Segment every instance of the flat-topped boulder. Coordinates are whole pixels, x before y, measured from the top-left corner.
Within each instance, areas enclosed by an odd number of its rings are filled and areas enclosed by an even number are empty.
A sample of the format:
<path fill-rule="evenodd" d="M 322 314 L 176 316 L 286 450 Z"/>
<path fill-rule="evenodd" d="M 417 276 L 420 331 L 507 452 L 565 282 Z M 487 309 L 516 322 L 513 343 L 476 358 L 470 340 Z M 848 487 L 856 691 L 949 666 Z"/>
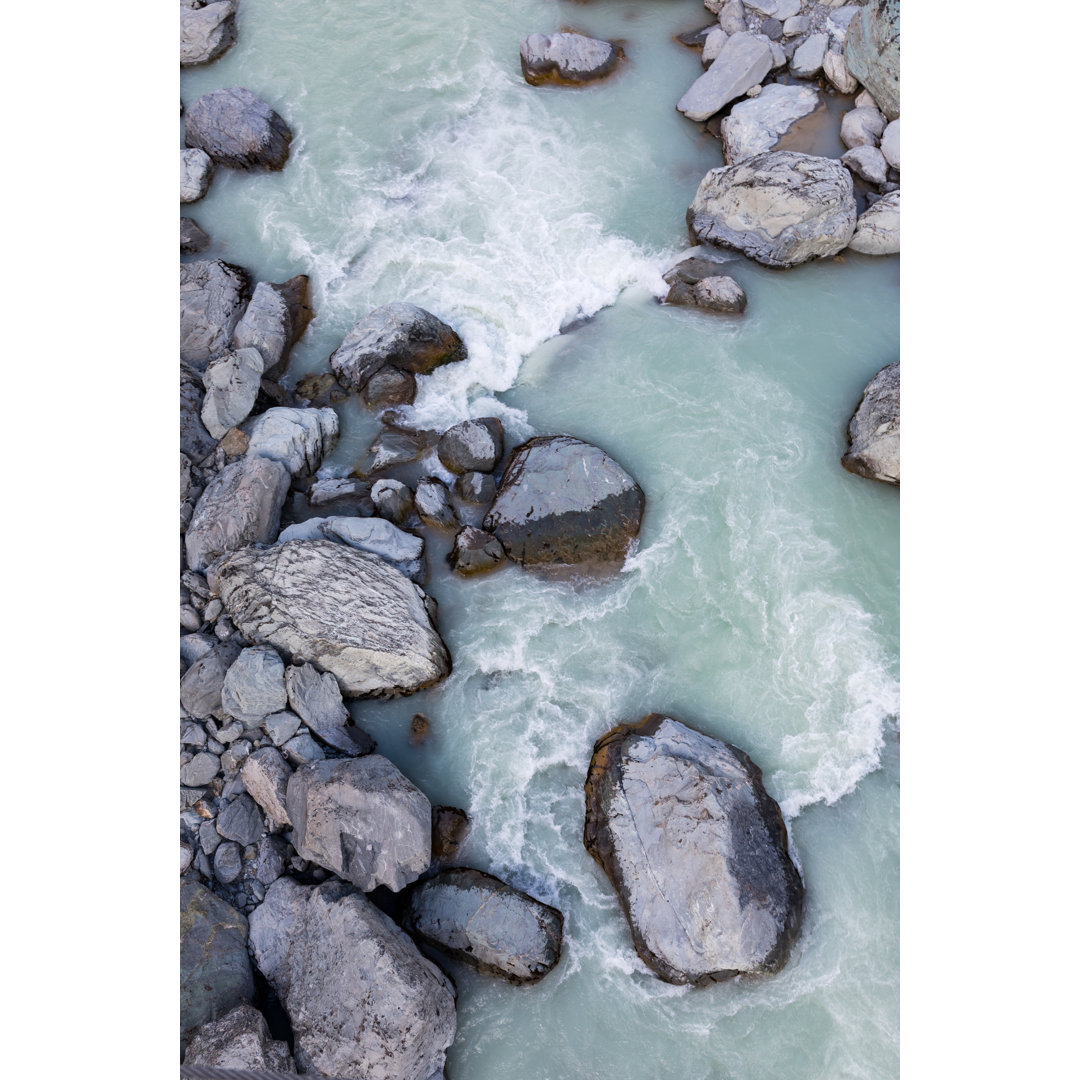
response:
<path fill-rule="evenodd" d="M 566 435 L 538 436 L 513 450 L 492 506 L 484 520 L 484 530 L 497 536 L 510 558 L 527 568 L 577 567 L 587 570 L 604 571 L 621 567 L 639 530 L 645 504 L 645 494 L 631 476 L 601 448 Z"/>
<path fill-rule="evenodd" d="M 416 937 L 485 974 L 499 976 L 517 985 L 540 981 L 557 963 L 561 953 L 563 914 L 486 872 L 467 868 L 446 869 L 416 886 L 411 892 L 402 925 Z"/>
<path fill-rule="evenodd" d="M 229 617 L 248 641 L 271 644 L 293 663 L 309 662 L 335 675 L 345 696 L 392 696 L 414 692 L 436 683 L 450 672 L 450 658 L 433 621 L 434 602 L 416 585 L 378 556 L 326 540 L 292 541 L 266 549 L 250 547 L 230 553 L 214 566 L 212 575 Z"/>
<path fill-rule="evenodd" d="M 867 0 L 859 14 L 849 23 L 844 44 L 844 58 L 851 73 L 870 93 L 887 118 L 894 121 L 900 114 L 900 0 Z"/>
<path fill-rule="evenodd" d="M 743 751 L 663 715 L 652 713 L 637 725 L 619 725 L 596 742 L 586 782 L 585 846 L 609 876 L 630 925 L 636 952 L 665 982 L 698 985 L 739 975 L 777 972 L 785 964 L 801 925 L 804 888 L 788 853 L 787 831 L 778 806 L 764 789 L 760 770 Z"/>
<path fill-rule="evenodd" d="M 246 305 L 250 292 L 248 276 L 242 268 L 219 260 L 199 260 L 180 264 L 180 360 L 199 371 L 204 371 L 209 360 L 230 351 L 230 339 Z"/>
<path fill-rule="evenodd" d="M 203 376 L 203 384 L 206 391 L 201 410 L 201 419 L 208 432 L 216 439 L 221 439 L 232 428 L 240 424 L 247 418 L 255 404 L 261 384 L 264 361 L 260 353 L 254 348 L 242 348 L 209 361 Z"/>
<path fill-rule="evenodd" d="M 625 53 L 617 44 L 593 38 L 574 32 L 560 32 L 549 35 L 536 33 L 528 36 L 520 44 L 520 60 L 523 76 L 530 85 L 538 86 L 546 84 L 577 85 L 603 78 L 613 72 Z"/>
<path fill-rule="evenodd" d="M 286 164 L 292 134 L 286 122 L 265 102 L 245 88 L 234 87 L 213 91 L 202 96 L 187 108 L 185 120 L 185 141 L 187 146 L 203 149 L 218 165 L 245 170 L 257 169 L 280 170 Z"/>
<path fill-rule="evenodd" d="M 225 53 L 236 40 L 235 3 L 231 0 L 220 0 L 201 6 L 180 3 L 180 67 L 184 68 L 210 63 Z"/>
<path fill-rule="evenodd" d="M 773 66 L 772 51 L 767 41 L 745 31 L 734 33 L 723 42 L 716 57 L 706 72 L 698 78 L 677 104 L 676 108 L 691 120 L 704 121 L 719 112 L 724 106 L 742 96 L 765 77 Z"/>
<path fill-rule="evenodd" d="M 412 940 L 368 900 L 343 881 L 329 881 L 317 887 L 303 886 L 284 876 L 271 885 L 263 902 L 251 915 L 251 944 L 256 963 L 279 997 L 292 1025 L 295 1061 L 302 1072 L 358 1080 L 430 1080 L 441 1076 L 446 1053 L 456 1034 L 455 992 L 449 980 L 421 954 Z"/>
<path fill-rule="evenodd" d="M 849 448 L 840 461 L 848 472 L 895 485 L 900 485 L 900 380 L 899 361 L 895 361 L 879 371 L 866 387 L 848 427 Z"/>
<path fill-rule="evenodd" d="M 769 150 L 789 131 L 796 121 L 814 112 L 821 100 L 819 92 L 813 87 L 774 83 L 764 86 L 759 96 L 736 103 L 720 124 L 721 140 L 725 163 L 733 165 Z"/>
<path fill-rule="evenodd" d="M 900 191 L 896 190 L 886 195 L 869 207 L 857 220 L 855 232 L 848 246 L 850 250 L 869 255 L 888 255 L 900 253 Z"/>
<path fill-rule="evenodd" d="M 694 239 L 738 250 L 766 266 L 788 268 L 813 259 L 837 254 L 847 246 L 854 233 L 857 211 L 851 174 L 838 160 L 787 151 L 770 151 L 736 165 L 711 170 L 702 181 L 686 216 Z"/>

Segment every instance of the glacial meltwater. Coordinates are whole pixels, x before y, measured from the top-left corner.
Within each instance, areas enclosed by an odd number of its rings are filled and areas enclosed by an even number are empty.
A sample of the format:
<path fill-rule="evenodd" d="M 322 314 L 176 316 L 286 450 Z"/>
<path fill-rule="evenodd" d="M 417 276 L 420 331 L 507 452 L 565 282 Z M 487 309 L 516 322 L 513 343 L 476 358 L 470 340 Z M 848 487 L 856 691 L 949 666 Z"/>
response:
<path fill-rule="evenodd" d="M 699 54 L 673 39 L 714 19 L 697 0 L 596 0 L 592 3 L 380 0 L 263 0 L 238 6 L 238 43 L 219 61 L 181 76 L 185 103 L 217 87 L 246 86 L 281 113 L 295 137 L 282 173 L 218 171 L 207 198 L 187 209 L 214 241 L 199 258 L 222 258 L 269 282 L 309 273 L 316 317 L 293 352 L 287 383 L 321 370 L 351 325 L 380 304 L 404 299 L 432 311 L 463 335 L 470 358 L 424 379 L 409 423 L 441 429 L 468 416 L 499 415 L 510 447 L 535 433 L 567 433 L 601 445 L 635 476 L 649 500 L 638 547 L 617 579 L 591 588 L 541 580 L 510 565 L 474 580 L 457 578 L 444 564 L 450 538 L 428 540 L 429 583 L 454 671 L 435 689 L 391 702 L 354 702 L 353 717 L 433 802 L 463 807 L 473 823 L 460 862 L 493 872 L 564 912 L 567 930 L 560 965 L 538 985 L 518 988 L 447 962 L 458 989 L 458 1033 L 446 1064 L 449 1080 L 829 1080 L 897 1077 L 899 1009 L 899 499 L 897 490 L 842 471 L 846 424 L 868 379 L 899 355 L 899 259 L 846 255 L 780 273 L 722 254 L 749 299 L 744 316 L 717 316 L 659 304 L 663 273 L 689 248 L 684 214 L 705 171 L 722 163 L 719 141 L 675 111 L 675 103 L 702 70 Z M 781 973 L 694 989 L 663 984 L 637 957 L 612 887 L 582 846 L 585 776 L 594 740 L 618 722 L 662 711 L 746 750 L 783 810 L 808 897 L 801 937 Z M 628 60 L 611 80 L 581 89 L 528 87 L 519 72 L 519 40 L 567 26 L 623 43 Z M 339 407 L 343 434 L 322 475 L 341 476 L 366 463 L 376 416 L 353 399 Z M 409 719 L 419 711 L 431 719 L 431 737 L 412 746 Z"/>

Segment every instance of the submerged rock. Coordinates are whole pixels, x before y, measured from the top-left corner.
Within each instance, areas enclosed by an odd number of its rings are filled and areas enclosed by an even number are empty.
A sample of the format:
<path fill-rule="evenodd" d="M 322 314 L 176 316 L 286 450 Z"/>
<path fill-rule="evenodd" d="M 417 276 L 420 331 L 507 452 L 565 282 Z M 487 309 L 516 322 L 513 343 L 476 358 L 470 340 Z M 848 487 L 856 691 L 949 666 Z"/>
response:
<path fill-rule="evenodd" d="M 773 61 L 771 49 L 767 41 L 744 31 L 732 34 L 723 44 L 708 70 L 699 77 L 677 104 L 677 109 L 692 120 L 703 121 L 708 119 L 730 102 L 742 96 L 752 87 L 760 83 L 772 68 Z"/>
<path fill-rule="evenodd" d="M 574 32 L 560 32 L 551 35 L 531 34 L 521 42 L 519 52 L 523 76 L 530 85 L 559 84 L 577 85 L 605 77 L 613 71 L 624 54 L 622 49 L 614 43 L 596 39 Z"/>
<path fill-rule="evenodd" d="M 302 1071 L 358 1080 L 428 1080 L 439 1077 L 456 1031 L 455 995 L 449 980 L 429 961 L 424 958 L 410 938 L 368 900 L 343 882 L 333 881 L 307 888 L 284 876 L 268 888 L 264 902 L 251 915 L 251 943 L 257 965 L 277 993 L 289 1017 L 294 1035 L 294 1057 Z"/>
<path fill-rule="evenodd" d="M 235 626 L 251 641 L 271 644 L 295 663 L 308 661 L 336 676 L 346 696 L 391 696 L 426 688 L 446 676 L 451 668 L 449 656 L 432 620 L 433 603 L 418 586 L 377 556 L 325 540 L 292 541 L 264 550 L 249 548 L 230 554 L 215 566 L 215 578 L 226 609 Z"/>
<path fill-rule="evenodd" d="M 417 389 L 415 377 L 412 373 L 387 365 L 375 372 L 368 380 L 363 391 L 363 399 L 368 406 L 374 408 L 384 408 L 411 403 L 415 400 Z"/>
<path fill-rule="evenodd" d="M 730 277 L 719 273 L 721 264 L 706 258 L 694 256 L 682 261 L 665 274 L 663 279 L 671 286 L 664 303 L 698 307 L 704 310 L 737 314 L 743 312 L 746 306 L 746 295 L 740 286 Z"/>
<path fill-rule="evenodd" d="M 204 197 L 208 191 L 213 177 L 214 165 L 209 156 L 200 149 L 180 150 L 180 202 L 184 204 L 195 202 Z"/>
<path fill-rule="evenodd" d="M 517 985 L 540 981 L 557 963 L 561 952 L 563 914 L 489 874 L 473 869 L 447 869 L 412 889 L 403 923 L 405 929 L 426 943 L 488 975 L 497 975 Z"/>
<path fill-rule="evenodd" d="M 286 1042 L 272 1040 L 265 1018 L 253 1005 L 242 1003 L 219 1019 L 204 1024 L 195 1035 L 188 1047 L 183 1063 L 189 1067 L 197 1065 L 224 1069 L 280 1072 L 295 1074 L 296 1070 Z"/>
<path fill-rule="evenodd" d="M 725 163 L 733 165 L 771 149 L 797 120 L 814 112 L 821 100 L 818 91 L 812 87 L 774 83 L 764 87 L 758 97 L 737 103 L 720 125 L 722 147 Z"/>
<path fill-rule="evenodd" d="M 738 250 L 766 266 L 788 268 L 813 259 L 837 254 L 847 246 L 854 232 L 857 213 L 851 174 L 836 160 L 788 151 L 770 151 L 736 165 L 711 170 L 702 181 L 687 214 L 687 221 L 694 238 Z"/>
<path fill-rule="evenodd" d="M 184 68 L 209 63 L 223 55 L 236 41 L 235 6 L 232 0 L 220 0 L 198 8 L 187 4 L 180 4 L 180 67 Z"/>
<path fill-rule="evenodd" d="M 851 74 L 870 92 L 888 120 L 895 120 L 900 114 L 900 0 L 867 0 L 859 15 L 849 22 L 844 48 L 844 57 Z"/>
<path fill-rule="evenodd" d="M 247 89 L 234 87 L 212 91 L 202 96 L 188 107 L 185 123 L 185 145 L 203 149 L 217 164 L 231 168 L 280 170 L 287 160 L 292 134 L 285 121 L 264 102 Z"/>
<path fill-rule="evenodd" d="M 180 360 L 201 372 L 209 361 L 229 351 L 232 333 L 243 312 L 249 293 L 248 276 L 242 268 L 217 260 L 202 260 L 180 264 Z"/>
<path fill-rule="evenodd" d="M 744 752 L 660 714 L 651 714 L 637 725 L 619 725 L 596 742 L 586 782 L 585 846 L 610 878 L 630 925 L 637 954 L 665 981 L 678 984 L 716 982 L 739 974 L 776 972 L 784 966 L 801 924 L 804 886 L 787 853 L 787 833 L 778 807 L 763 788 L 760 771 Z"/>
<path fill-rule="evenodd" d="M 458 523 L 450 498 L 449 491 L 440 479 L 433 477 L 424 477 L 417 484 L 414 499 L 414 504 L 422 522 L 430 527 L 455 528 Z"/>
<path fill-rule="evenodd" d="M 899 361 L 895 361 L 878 372 L 866 387 L 848 428 L 849 449 L 840 461 L 844 468 L 859 475 L 896 485 L 900 484 L 900 382 Z"/>
<path fill-rule="evenodd" d="M 889 193 L 871 206 L 858 218 L 855 233 L 848 246 L 850 250 L 869 255 L 890 255 L 900 252 L 900 193 L 898 189 Z"/>

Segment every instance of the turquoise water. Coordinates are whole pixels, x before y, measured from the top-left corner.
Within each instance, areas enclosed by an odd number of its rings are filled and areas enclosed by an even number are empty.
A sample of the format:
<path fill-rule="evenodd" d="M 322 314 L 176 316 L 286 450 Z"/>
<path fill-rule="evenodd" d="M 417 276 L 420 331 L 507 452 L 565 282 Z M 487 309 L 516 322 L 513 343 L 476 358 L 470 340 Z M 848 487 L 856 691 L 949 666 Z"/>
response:
<path fill-rule="evenodd" d="M 615 581 L 587 589 L 536 580 L 513 567 L 471 582 L 445 572 L 446 539 L 429 542 L 430 580 L 455 671 L 439 688 L 390 703 L 357 702 L 354 716 L 433 801 L 464 807 L 474 822 L 463 859 L 526 888 L 567 915 L 563 962 L 539 985 L 518 989 L 454 966 L 460 1028 L 446 1068 L 451 1080 L 607 1078 L 894 1078 L 898 1073 L 898 819 L 898 492 L 843 472 L 844 427 L 867 379 L 899 353 L 898 262 L 854 255 L 777 274 L 732 256 L 728 267 L 750 298 L 745 316 L 731 320 L 659 305 L 660 276 L 687 248 L 684 212 L 704 172 L 721 162 L 719 143 L 673 109 L 702 66 L 673 36 L 710 20 L 698 0 L 650 2 L 394 4 L 293 0 L 241 7 L 238 44 L 216 65 L 182 75 L 184 100 L 220 86 L 247 85 L 288 119 L 296 136 L 289 165 L 277 175 L 218 173 L 207 199 L 186 209 L 215 239 L 207 255 L 239 263 L 264 280 L 310 273 L 317 316 L 295 351 L 288 379 L 319 370 L 352 324 L 380 303 L 406 299 L 432 310 L 463 333 L 471 357 L 424 380 L 413 419 L 441 427 L 470 415 L 500 415 L 512 444 L 534 433 L 566 432 L 601 444 L 633 473 L 649 499 L 638 549 Z M 584 779 L 593 742 L 609 727 L 657 709 L 745 748 L 784 809 L 808 890 L 805 927 L 788 967 L 777 976 L 694 990 L 663 985 L 638 960 L 609 884 L 582 847 Z M 567 25 L 623 41 L 630 62 L 610 82 L 583 90 L 529 88 L 521 78 L 516 47 L 524 35 Z M 341 408 L 343 436 L 326 472 L 343 475 L 361 460 L 376 423 L 352 402 Z M 408 719 L 419 710 L 432 719 L 432 737 L 416 748 L 408 743 Z"/>

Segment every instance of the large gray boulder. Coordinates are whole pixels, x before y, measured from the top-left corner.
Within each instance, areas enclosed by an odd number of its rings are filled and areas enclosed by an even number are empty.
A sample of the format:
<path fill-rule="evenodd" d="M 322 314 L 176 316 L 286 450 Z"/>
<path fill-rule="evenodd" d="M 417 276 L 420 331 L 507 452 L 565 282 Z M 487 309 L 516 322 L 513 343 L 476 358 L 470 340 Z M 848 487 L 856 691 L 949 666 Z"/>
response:
<path fill-rule="evenodd" d="M 240 169 L 257 169 L 281 170 L 287 160 L 292 134 L 284 120 L 264 102 L 247 89 L 235 87 L 210 92 L 197 99 L 187 110 L 185 121 L 185 141 L 187 146 L 201 148 L 219 165 Z"/>
<path fill-rule="evenodd" d="M 217 260 L 199 260 L 180 264 L 180 360 L 199 371 L 206 369 L 208 361 L 229 351 L 232 333 L 244 310 L 249 294 L 249 281 L 246 273 L 242 268 Z"/>
<path fill-rule="evenodd" d="M 182 1051 L 196 1029 L 207 1022 L 223 1016 L 240 1003 L 250 1001 L 254 994 L 254 983 L 247 950 L 248 922 L 245 916 L 197 882 L 185 881 L 180 886 L 180 960 L 181 976 L 180 999 L 180 1030 Z"/>
<path fill-rule="evenodd" d="M 412 935 L 486 974 L 499 976 L 515 984 L 528 984 L 543 978 L 558 962 L 561 950 L 563 919 L 562 913 L 491 875 L 474 869 L 458 868 L 446 870 L 418 885 L 410 894 L 403 925 Z"/>
<path fill-rule="evenodd" d="M 184 1058 L 185 1066 L 200 1066 L 224 1069 L 280 1072 L 295 1074 L 296 1070 L 286 1042 L 272 1040 L 264 1016 L 253 1006 L 244 1002 L 219 1019 L 204 1024 L 191 1040 Z"/>
<path fill-rule="evenodd" d="M 497 417 L 484 417 L 464 421 L 450 428 L 442 434 L 438 442 L 437 451 L 441 463 L 450 471 L 459 475 L 470 471 L 489 472 L 494 470 L 503 453 L 503 425 Z"/>
<path fill-rule="evenodd" d="M 844 48 L 844 56 L 851 74 L 868 89 L 887 118 L 894 121 L 900 114 L 900 0 L 866 0 L 860 14 L 849 23 Z"/>
<path fill-rule="evenodd" d="M 204 460 L 216 446 L 216 440 L 206 429 L 202 421 L 201 412 L 204 395 L 204 386 L 200 372 L 186 364 L 180 363 L 180 450 L 195 464 Z"/>
<path fill-rule="evenodd" d="M 209 63 L 224 54 L 236 40 L 235 12 L 236 8 L 233 0 L 221 0 L 201 7 L 180 3 L 180 67 L 184 68 Z"/>
<path fill-rule="evenodd" d="M 334 674 L 319 671 L 312 664 L 290 665 L 285 674 L 285 683 L 290 705 L 322 742 L 350 756 L 356 756 L 369 753 L 375 748 L 374 740 L 366 733 L 350 725 L 350 715 L 343 702 L 341 691 Z"/>
<path fill-rule="evenodd" d="M 424 477 L 417 482 L 414 498 L 414 506 L 423 524 L 439 528 L 453 528 L 458 524 L 448 490 L 443 482 L 435 477 Z"/>
<path fill-rule="evenodd" d="M 497 536 L 510 558 L 527 568 L 577 567 L 601 571 L 620 568 L 639 530 L 645 504 L 645 494 L 631 476 L 602 449 L 575 438 L 560 436 L 538 436 L 516 448 L 510 458 L 492 506 L 484 520 L 484 530 Z"/>
<path fill-rule="evenodd" d="M 330 407 L 316 409 L 308 408 L 274 407 L 244 423 L 242 429 L 249 437 L 247 456 L 270 459 L 282 463 L 291 475 L 314 475 L 318 470 L 324 457 L 335 448 L 339 431 L 339 420 L 336 412 Z"/>
<path fill-rule="evenodd" d="M 243 422 L 251 412 L 257 398 L 263 373 L 263 358 L 255 348 L 242 348 L 211 360 L 202 377 L 206 391 L 201 410 L 201 419 L 208 432 L 216 439 L 221 439 L 232 428 Z"/>
<path fill-rule="evenodd" d="M 266 549 L 249 548 L 229 554 L 214 567 L 213 577 L 227 612 L 237 629 L 250 641 L 271 644 L 294 663 L 307 661 L 335 675 L 346 696 L 393 696 L 426 688 L 449 674 L 450 658 L 433 622 L 433 603 L 418 586 L 377 556 L 326 540 L 292 541 Z"/>
<path fill-rule="evenodd" d="M 677 104 L 677 109 L 692 120 L 703 121 L 708 119 L 730 102 L 740 97 L 764 78 L 772 68 L 773 60 L 769 43 L 754 35 L 744 31 L 732 34 L 723 44 L 708 70 L 698 78 Z"/>
<path fill-rule="evenodd" d="M 848 428 L 849 449 L 841 459 L 842 466 L 852 473 L 896 485 L 900 485 L 900 380 L 899 361 L 895 361 L 878 372 L 866 387 Z"/>
<path fill-rule="evenodd" d="M 429 961 L 424 958 L 410 938 L 367 899 L 343 882 L 333 881 L 307 888 L 284 876 L 268 889 L 265 900 L 251 915 L 251 943 L 257 965 L 277 993 L 289 1017 L 294 1035 L 294 1055 L 300 1070 L 348 1080 L 427 1080 L 441 1076 L 446 1052 L 456 1033 L 455 993 L 448 979 Z"/>
<path fill-rule="evenodd" d="M 427 374 L 443 364 L 464 360 L 467 354 L 465 346 L 454 330 L 431 313 L 410 303 L 397 302 L 378 308 L 352 327 L 340 345 L 330 356 L 330 364 L 341 385 L 352 391 L 363 390 L 371 376 L 386 365 L 416 374 Z"/>
<path fill-rule="evenodd" d="M 399 528 L 390 521 L 379 517 L 332 516 L 311 518 L 283 529 L 277 542 L 283 543 L 295 540 L 325 539 L 344 544 L 376 555 L 417 583 L 422 583 L 426 573 L 426 563 L 424 559 L 424 540 Z"/>
<path fill-rule="evenodd" d="M 368 892 L 382 885 L 396 892 L 419 877 L 429 866 L 431 855 L 431 806 L 427 798 L 388 760 L 377 753 L 358 758 L 318 761 L 298 768 L 289 779 L 286 806 L 294 831 L 293 844 L 299 854 Z"/>
<path fill-rule="evenodd" d="M 788 151 L 772 151 L 753 157 L 740 164 L 711 170 L 703 179 L 686 216 L 691 233 L 698 240 L 738 250 L 766 266 L 788 268 L 815 258 L 834 256 L 847 246 L 854 232 L 857 212 L 851 175 L 837 160 Z"/>
<path fill-rule="evenodd" d="M 869 255 L 890 255 L 900 252 L 900 191 L 896 190 L 886 195 L 871 206 L 858 218 L 855 233 L 848 246 L 850 250 Z"/>
<path fill-rule="evenodd" d="M 185 547 L 188 567 L 200 572 L 221 555 L 253 543 L 269 544 L 277 535 L 281 511 L 290 483 L 289 471 L 279 461 L 248 455 L 227 466 L 208 483 L 196 506 L 185 535 Z"/>
<path fill-rule="evenodd" d="M 787 832 L 778 807 L 762 786 L 761 772 L 744 752 L 665 716 L 652 713 L 637 725 L 619 725 L 596 742 L 586 782 L 585 845 L 610 878 L 629 923 L 637 953 L 664 981 L 678 984 L 715 982 L 743 973 L 758 974 L 778 971 L 785 963 L 801 925 L 804 889 L 787 851 Z"/>
<path fill-rule="evenodd" d="M 815 87 L 773 83 L 764 87 L 757 97 L 737 103 L 720 123 L 721 140 L 725 163 L 733 165 L 771 149 L 797 120 L 812 113 L 822 100 Z"/>
<path fill-rule="evenodd" d="M 263 362 L 263 368 L 268 378 L 277 379 L 283 372 L 292 342 L 292 322 L 288 303 L 277 290 L 281 287 L 265 282 L 258 282 L 243 316 L 237 324 L 232 337 L 232 347 L 237 350 L 252 348 L 257 350 Z"/>
<path fill-rule="evenodd" d="M 535 86 L 547 84 L 578 85 L 605 77 L 613 71 L 624 54 L 622 48 L 615 44 L 569 31 L 549 35 L 531 34 L 521 42 L 519 51 L 522 74 L 528 83 Z"/>
<path fill-rule="evenodd" d="M 663 276 L 670 287 L 664 302 L 668 304 L 697 307 L 701 309 L 721 313 L 738 314 L 746 310 L 746 294 L 734 279 L 720 272 L 722 264 L 700 256 L 692 256 L 679 263 Z"/>
<path fill-rule="evenodd" d="M 209 156 L 200 149 L 180 150 L 180 202 L 184 204 L 195 202 L 204 197 L 209 189 L 213 177 L 214 165 Z"/>

